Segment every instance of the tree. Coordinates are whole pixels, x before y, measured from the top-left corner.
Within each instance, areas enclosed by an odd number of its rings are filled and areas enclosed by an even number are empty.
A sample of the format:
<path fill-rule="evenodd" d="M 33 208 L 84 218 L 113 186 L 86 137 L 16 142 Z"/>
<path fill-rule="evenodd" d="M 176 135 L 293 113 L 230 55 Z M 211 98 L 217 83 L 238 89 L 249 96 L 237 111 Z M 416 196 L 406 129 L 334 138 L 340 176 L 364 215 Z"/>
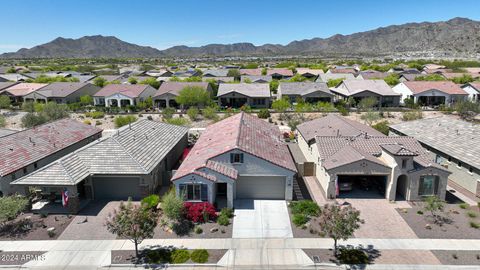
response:
<path fill-rule="evenodd" d="M 423 76 L 419 76 L 415 77 L 415 81 L 445 81 L 446 79 L 442 75 L 438 74 L 430 74 Z"/>
<path fill-rule="evenodd" d="M 272 80 L 269 84 L 270 90 L 271 92 L 276 93 L 279 85 L 279 81 L 277 80 Z"/>
<path fill-rule="evenodd" d="M 323 233 L 334 240 L 334 255 L 338 254 L 337 253 L 337 244 L 338 240 L 346 240 L 353 235 L 353 234 L 364 222 L 360 217 L 360 211 L 357 210 L 350 205 L 346 206 L 341 206 L 337 204 L 327 204 L 322 207 L 320 212 L 319 221 L 320 226 Z"/>
<path fill-rule="evenodd" d="M 180 91 L 178 96 L 175 99 L 177 103 L 183 106 L 188 107 L 193 106 L 202 107 L 206 105 L 208 105 L 212 103 L 211 97 L 209 92 L 203 88 L 198 86 L 187 86 Z"/>
<path fill-rule="evenodd" d="M 462 119 L 469 120 L 473 119 L 476 115 L 480 113 L 480 104 L 469 101 L 459 101 L 454 104 L 454 110 L 459 114 Z"/>
<path fill-rule="evenodd" d="M 14 68 L 16 67 L 11 66 L 13 67 L 8 68 L 6 71 L 6 73 L 15 73 L 18 71 Z"/>
<path fill-rule="evenodd" d="M 21 212 L 25 209 L 28 204 L 28 199 L 22 196 L 14 195 L 16 196 L 10 196 L 0 197 L 0 224 L 2 225 L 6 223 L 8 221 L 16 218 L 20 212 Z"/>
<path fill-rule="evenodd" d="M 229 77 L 240 78 L 241 75 L 239 70 L 237 69 L 229 69 L 227 75 Z"/>
<path fill-rule="evenodd" d="M 370 111 L 369 111 L 362 115 L 361 114 L 361 119 L 365 121 L 365 123 L 371 126 L 373 123 L 374 122 L 382 118 L 378 112 Z"/>
<path fill-rule="evenodd" d="M 139 257 L 138 246 L 144 239 L 153 237 L 154 230 L 157 225 L 158 216 L 156 212 L 137 205 L 133 205 L 130 199 L 127 203 L 121 202 L 118 210 L 114 210 L 113 214 L 109 215 L 106 222 L 107 230 L 112 233 L 120 237 L 129 239 L 134 243 L 135 247 L 136 256 Z"/>
<path fill-rule="evenodd" d="M 131 77 L 128 79 L 128 83 L 132 84 L 133 85 L 138 83 L 138 81 L 135 77 Z"/>
<path fill-rule="evenodd" d="M 22 103 L 22 110 L 26 112 L 32 113 L 36 111 L 35 110 L 34 103 L 30 101 L 29 101 Z"/>
<path fill-rule="evenodd" d="M 294 76 L 289 79 L 289 82 L 303 82 L 307 80 L 308 79 L 299 74 L 295 74 Z"/>
<path fill-rule="evenodd" d="M 452 79 L 453 82 L 457 84 L 464 84 L 469 83 L 474 81 L 473 77 L 469 74 L 464 74 L 460 77 L 456 77 Z"/>
<path fill-rule="evenodd" d="M 262 68 L 261 73 L 261 75 L 267 75 L 267 68 Z"/>
<path fill-rule="evenodd" d="M 288 99 L 289 98 L 283 98 L 281 99 L 276 100 L 272 103 L 272 107 L 276 112 L 283 113 L 289 108 L 291 107 L 291 105 Z"/>
<path fill-rule="evenodd" d="M 384 78 L 384 80 L 388 85 L 393 86 L 394 86 L 400 83 L 398 74 L 394 73 L 392 73 L 390 74 Z"/>
<path fill-rule="evenodd" d="M 138 119 L 135 116 L 131 115 L 127 115 L 125 116 L 119 116 L 114 119 L 116 129 L 117 128 L 119 128 L 128 124 L 133 123 Z"/>
<path fill-rule="evenodd" d="M 366 110 L 371 110 L 374 106 L 378 104 L 378 102 L 377 98 L 373 97 L 365 97 L 367 98 L 363 98 L 358 102 L 357 106 L 359 110 L 368 111 Z"/>
<path fill-rule="evenodd" d="M 68 106 L 64 104 L 58 104 L 55 102 L 47 102 L 43 107 L 43 109 L 41 113 L 42 114 L 46 117 L 47 121 L 52 121 L 64 118 L 68 116 L 69 116 L 68 110 Z"/>
<path fill-rule="evenodd" d="M 440 199 L 439 197 L 435 196 L 429 196 L 424 199 L 425 206 L 424 204 L 424 209 L 430 212 L 434 220 L 435 225 L 436 224 L 442 224 L 442 218 L 438 213 L 438 212 L 442 212 L 444 208 L 445 202 Z"/>
<path fill-rule="evenodd" d="M 339 84 L 345 80 L 345 78 L 340 78 L 336 79 L 329 79 L 327 82 L 327 86 L 330 87 L 335 87 L 339 85 Z"/>
<path fill-rule="evenodd" d="M 0 95 L 0 109 L 6 109 L 10 108 L 11 104 L 11 101 L 9 97 L 5 95 Z"/>
<path fill-rule="evenodd" d="M 95 85 L 99 87 L 104 87 L 107 83 L 106 79 L 105 79 L 102 77 L 96 77 L 93 82 L 94 84 Z"/>
<path fill-rule="evenodd" d="M 389 133 L 389 122 L 386 120 L 382 121 L 381 121 L 376 124 L 372 125 L 373 128 L 377 130 L 386 135 L 390 134 Z"/>
<path fill-rule="evenodd" d="M 80 97 L 80 103 L 83 105 L 92 105 L 93 103 L 93 97 L 89 95 L 85 95 Z"/>
<path fill-rule="evenodd" d="M 154 88 L 157 89 L 160 87 L 160 82 L 156 80 L 156 79 L 152 77 L 153 78 L 148 78 L 140 82 L 140 84 L 144 84 L 149 85 Z"/>
<path fill-rule="evenodd" d="M 180 194 L 180 196 L 177 196 L 174 189 L 172 189 L 166 194 L 162 197 L 162 200 L 161 207 L 166 217 L 174 221 L 179 221 L 183 219 L 184 215 L 184 207 L 183 194 Z"/>
<path fill-rule="evenodd" d="M 26 114 L 21 118 L 22 126 L 26 128 L 30 128 L 36 126 L 46 123 L 48 120 L 43 114 L 39 114 L 32 112 L 30 112 Z"/>

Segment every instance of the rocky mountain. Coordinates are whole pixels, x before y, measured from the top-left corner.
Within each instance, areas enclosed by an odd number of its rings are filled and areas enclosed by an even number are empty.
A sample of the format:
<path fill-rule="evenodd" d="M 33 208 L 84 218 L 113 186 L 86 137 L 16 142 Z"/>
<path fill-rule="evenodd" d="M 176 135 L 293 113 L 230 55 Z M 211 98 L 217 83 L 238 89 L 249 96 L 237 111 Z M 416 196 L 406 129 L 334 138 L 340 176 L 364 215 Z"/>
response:
<path fill-rule="evenodd" d="M 58 38 L 51 42 L 28 49 L 21 49 L 17 52 L 0 55 L 1 57 L 16 58 L 41 58 L 63 57 L 78 58 L 101 57 L 190 57 L 213 56 L 267 56 L 290 55 L 302 55 L 332 57 L 390 57 L 394 56 L 413 57 L 464 57 L 471 58 L 480 56 L 480 22 L 464 18 L 455 18 L 444 22 L 436 22 L 410 23 L 379 28 L 374 30 L 347 35 L 338 34 L 328 38 L 317 38 L 292 42 L 286 45 L 268 44 L 257 46 L 250 43 L 220 44 L 211 44 L 199 47 L 177 46 L 161 51 L 150 47 L 140 46 L 122 41 L 114 37 L 94 36 L 89 36 L 78 39 L 70 39 Z"/>

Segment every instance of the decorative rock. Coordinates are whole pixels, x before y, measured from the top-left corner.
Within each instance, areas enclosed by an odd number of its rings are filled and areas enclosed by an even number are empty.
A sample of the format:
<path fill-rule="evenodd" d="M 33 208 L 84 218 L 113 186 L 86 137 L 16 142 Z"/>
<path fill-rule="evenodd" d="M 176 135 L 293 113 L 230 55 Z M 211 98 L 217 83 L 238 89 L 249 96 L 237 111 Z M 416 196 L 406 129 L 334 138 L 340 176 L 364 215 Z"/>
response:
<path fill-rule="evenodd" d="M 216 227 L 214 227 L 210 229 L 210 232 L 213 233 L 218 231 L 219 229 Z"/>
<path fill-rule="evenodd" d="M 47 232 L 54 232 L 55 231 L 55 227 L 51 227 L 47 229 Z"/>
<path fill-rule="evenodd" d="M 426 224 L 425 227 L 425 229 L 431 230 L 432 228 L 430 224 Z"/>

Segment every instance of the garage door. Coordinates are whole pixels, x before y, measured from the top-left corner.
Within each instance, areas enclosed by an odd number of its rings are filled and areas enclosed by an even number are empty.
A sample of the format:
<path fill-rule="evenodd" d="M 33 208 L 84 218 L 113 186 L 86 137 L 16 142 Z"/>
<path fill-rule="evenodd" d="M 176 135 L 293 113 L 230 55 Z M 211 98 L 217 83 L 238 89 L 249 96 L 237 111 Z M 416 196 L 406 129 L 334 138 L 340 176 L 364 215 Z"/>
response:
<path fill-rule="evenodd" d="M 273 176 L 242 176 L 237 179 L 236 184 L 236 197 L 239 199 L 285 199 L 285 177 Z"/>
<path fill-rule="evenodd" d="M 94 191 L 95 199 L 123 200 L 127 200 L 129 196 L 134 200 L 139 200 L 141 196 L 140 197 L 139 179 L 134 177 L 130 178 L 121 177 L 115 178 L 108 178 L 96 177 L 93 179 Z"/>

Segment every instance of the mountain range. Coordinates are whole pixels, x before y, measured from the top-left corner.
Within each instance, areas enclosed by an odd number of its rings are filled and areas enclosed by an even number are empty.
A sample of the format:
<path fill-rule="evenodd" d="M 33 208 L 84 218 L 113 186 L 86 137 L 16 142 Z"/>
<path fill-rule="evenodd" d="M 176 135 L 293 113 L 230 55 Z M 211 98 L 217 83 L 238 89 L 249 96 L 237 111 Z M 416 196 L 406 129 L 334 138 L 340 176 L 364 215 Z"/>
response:
<path fill-rule="evenodd" d="M 99 35 L 82 37 L 78 39 L 58 38 L 50 42 L 27 49 L 23 48 L 15 52 L 1 54 L 0 58 L 145 58 L 178 57 L 231 56 L 277 56 L 281 55 L 298 56 L 341 57 L 451 57 L 478 58 L 480 54 L 480 22 L 464 18 L 454 18 L 447 21 L 435 22 L 409 23 L 378 28 L 373 30 L 346 35 L 339 34 L 326 38 L 316 38 L 290 42 L 286 45 L 272 44 L 266 44 L 259 46 L 249 43 L 221 44 L 211 44 L 199 47 L 176 46 L 163 50 L 129 43 L 112 36 L 103 36 Z"/>

